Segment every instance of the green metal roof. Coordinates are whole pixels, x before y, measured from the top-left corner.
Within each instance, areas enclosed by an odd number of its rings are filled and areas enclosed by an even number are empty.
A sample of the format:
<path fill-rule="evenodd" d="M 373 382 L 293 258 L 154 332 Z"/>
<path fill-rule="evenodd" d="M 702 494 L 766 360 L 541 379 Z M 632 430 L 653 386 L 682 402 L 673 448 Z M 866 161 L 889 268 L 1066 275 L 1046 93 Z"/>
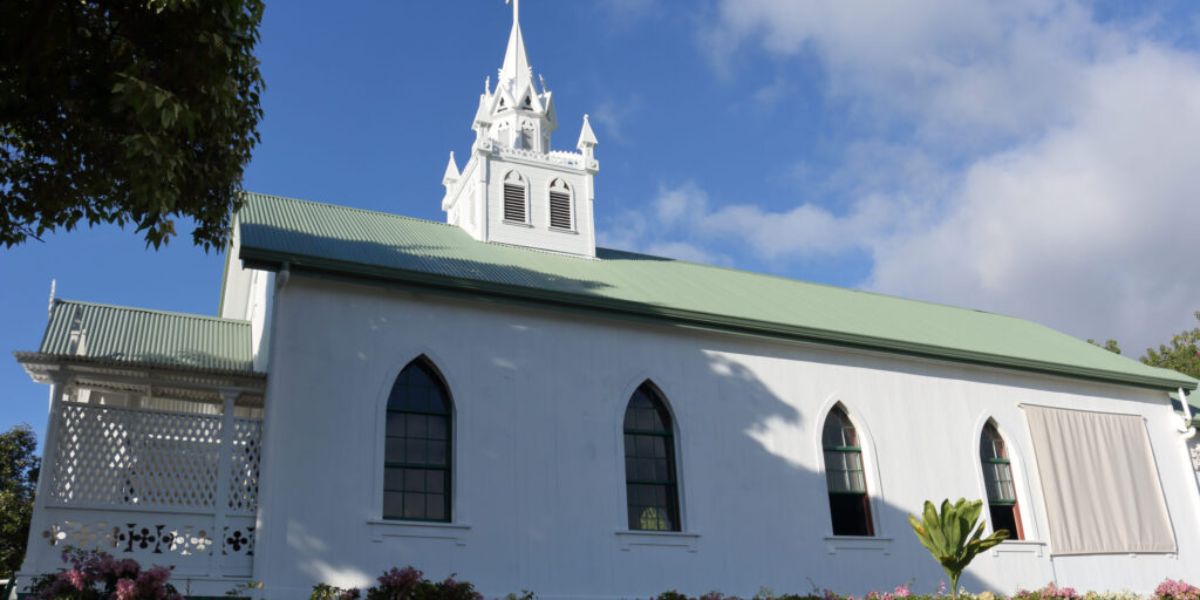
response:
<path fill-rule="evenodd" d="M 46 355 L 91 359 L 110 362 L 221 371 L 253 372 L 251 332 L 250 322 L 196 315 L 55 299 L 39 352 Z"/>
<path fill-rule="evenodd" d="M 388 280 L 410 285 L 517 299 L 665 321 L 690 326 L 795 339 L 1167 389 L 1196 389 L 1198 381 L 1176 372 L 1146 366 L 1032 322 L 996 314 L 609 249 L 597 249 L 597 261 L 517 247 L 478 242 L 455 226 L 389 214 L 248 192 L 238 220 L 241 243 L 239 258 L 256 268 L 279 269 L 285 262 L 295 269 Z"/>

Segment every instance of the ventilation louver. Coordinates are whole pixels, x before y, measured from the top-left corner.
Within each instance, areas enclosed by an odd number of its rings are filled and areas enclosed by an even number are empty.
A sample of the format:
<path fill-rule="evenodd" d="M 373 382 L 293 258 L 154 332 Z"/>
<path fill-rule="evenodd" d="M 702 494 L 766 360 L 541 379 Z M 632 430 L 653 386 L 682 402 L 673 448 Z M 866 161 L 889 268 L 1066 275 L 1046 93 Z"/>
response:
<path fill-rule="evenodd" d="M 504 219 L 510 221 L 520 222 L 522 223 L 526 222 L 526 214 L 525 187 L 511 184 L 504 184 Z"/>
<path fill-rule="evenodd" d="M 570 195 L 568 193 L 556 191 L 549 192 L 550 225 L 551 227 L 563 229 L 571 229 L 572 227 Z"/>

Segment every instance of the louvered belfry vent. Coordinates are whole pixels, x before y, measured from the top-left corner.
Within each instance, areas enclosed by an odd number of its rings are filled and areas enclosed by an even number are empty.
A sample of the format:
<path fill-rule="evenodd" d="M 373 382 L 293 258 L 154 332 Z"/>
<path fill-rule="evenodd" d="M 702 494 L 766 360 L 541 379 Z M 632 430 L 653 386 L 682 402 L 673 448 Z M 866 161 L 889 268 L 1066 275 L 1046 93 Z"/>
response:
<path fill-rule="evenodd" d="M 526 209 L 525 186 L 504 183 L 504 219 L 508 221 L 520 222 L 522 223 L 526 222 Z"/>
<path fill-rule="evenodd" d="M 555 228 L 566 229 L 572 229 L 571 206 L 571 201 L 569 193 L 560 191 L 550 191 L 549 198 L 550 226 Z"/>

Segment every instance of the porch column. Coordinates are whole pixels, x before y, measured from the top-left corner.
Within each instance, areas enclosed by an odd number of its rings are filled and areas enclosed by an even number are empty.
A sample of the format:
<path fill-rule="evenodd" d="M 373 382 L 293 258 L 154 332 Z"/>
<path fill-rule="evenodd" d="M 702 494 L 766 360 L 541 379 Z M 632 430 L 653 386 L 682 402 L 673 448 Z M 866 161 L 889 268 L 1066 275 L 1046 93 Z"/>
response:
<path fill-rule="evenodd" d="M 229 508 L 229 491 L 231 483 L 232 459 L 234 436 L 234 412 L 235 402 L 240 393 L 238 390 L 223 389 L 219 392 L 223 401 L 221 433 L 216 481 L 217 487 L 214 500 L 214 537 L 215 541 L 211 575 L 219 576 L 222 562 L 221 558 L 226 538 L 225 528 L 226 519 Z"/>
<path fill-rule="evenodd" d="M 58 452 L 58 441 L 61 424 L 61 405 L 63 397 L 74 383 L 74 376 L 60 371 L 48 375 L 51 381 L 47 424 L 42 441 L 42 457 L 41 468 L 35 490 L 34 507 L 33 516 L 27 541 L 24 563 L 21 568 L 20 575 L 38 575 L 28 571 L 36 554 L 32 550 L 36 544 L 46 543 L 41 537 L 42 533 L 48 529 L 51 524 L 46 519 L 47 512 L 44 508 L 48 505 L 51 488 L 50 480 L 57 476 L 55 459 Z"/>

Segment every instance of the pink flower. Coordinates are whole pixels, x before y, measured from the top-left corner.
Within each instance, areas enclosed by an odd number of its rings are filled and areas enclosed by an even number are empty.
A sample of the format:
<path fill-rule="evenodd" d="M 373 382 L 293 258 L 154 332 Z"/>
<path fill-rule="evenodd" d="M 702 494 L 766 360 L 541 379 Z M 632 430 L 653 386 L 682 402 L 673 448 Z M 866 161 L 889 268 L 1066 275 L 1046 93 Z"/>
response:
<path fill-rule="evenodd" d="M 381 587 L 389 588 L 408 589 L 412 587 L 422 579 L 424 573 L 411 567 L 407 567 L 402 570 L 394 568 L 386 572 L 377 579 Z"/>
<path fill-rule="evenodd" d="M 896 587 L 893 592 L 894 597 L 899 598 L 908 598 L 911 594 L 911 588 L 909 584 L 903 584 Z"/>
<path fill-rule="evenodd" d="M 117 580 L 116 589 L 116 600 L 135 600 L 137 597 L 137 585 L 135 581 L 131 579 L 124 578 Z"/>
<path fill-rule="evenodd" d="M 88 583 L 87 578 L 83 571 L 77 568 L 74 568 L 62 573 L 60 577 L 71 585 L 74 589 L 82 591 L 86 588 Z"/>
<path fill-rule="evenodd" d="M 1200 599 L 1200 589 L 1181 580 L 1166 579 L 1156 587 L 1155 594 L 1159 599 L 1176 600 L 1195 600 Z"/>

